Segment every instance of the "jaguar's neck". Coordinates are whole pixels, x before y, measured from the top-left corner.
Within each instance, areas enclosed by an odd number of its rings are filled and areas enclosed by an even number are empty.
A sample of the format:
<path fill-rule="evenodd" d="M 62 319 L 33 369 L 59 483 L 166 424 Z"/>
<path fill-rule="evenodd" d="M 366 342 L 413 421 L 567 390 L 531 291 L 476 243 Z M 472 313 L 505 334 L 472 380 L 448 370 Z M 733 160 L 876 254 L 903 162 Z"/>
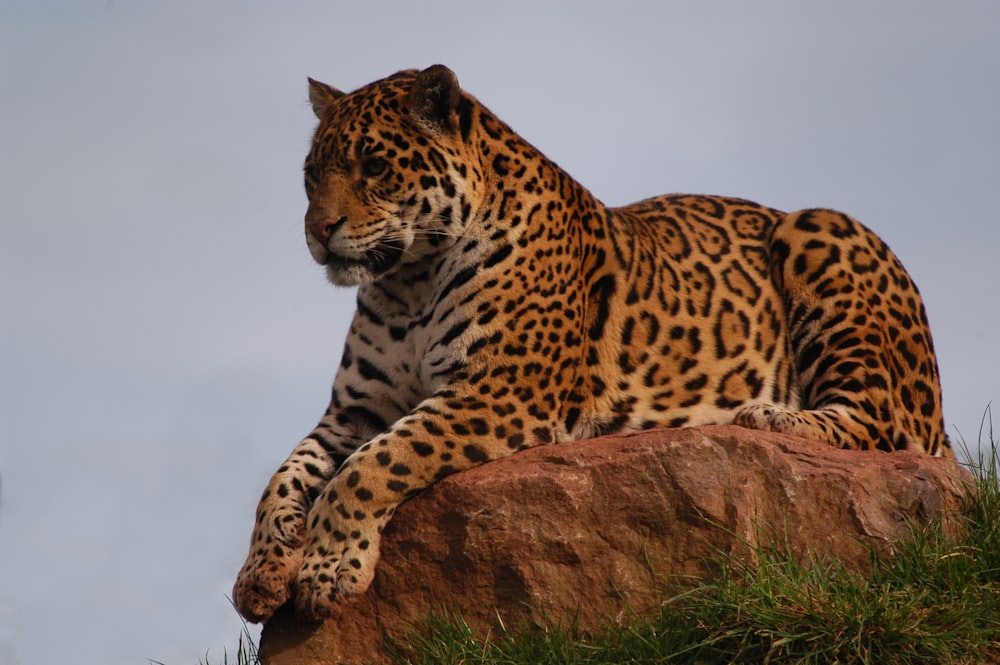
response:
<path fill-rule="evenodd" d="M 418 319 L 435 309 L 448 295 L 455 295 L 456 285 L 474 287 L 464 279 L 474 273 L 483 278 L 500 266 L 525 275 L 531 272 L 535 283 L 543 281 L 538 272 L 557 259 L 551 256 L 553 251 L 569 254 L 584 276 L 591 275 L 602 263 L 600 249 L 607 237 L 608 209 L 592 193 L 481 105 L 465 141 L 466 153 L 465 201 L 470 206 L 463 227 L 445 243 L 438 246 L 439 253 L 408 265 L 379 281 L 371 290 L 385 305 Z M 554 279 L 566 280 L 565 275 Z"/>
<path fill-rule="evenodd" d="M 479 197 L 479 205 L 474 223 L 478 234 L 486 238 L 497 238 L 496 242 L 516 244 L 521 249 L 542 240 L 550 246 L 554 242 L 569 246 L 579 246 L 585 236 L 601 238 L 606 230 L 607 208 L 590 191 L 484 107 L 481 107 L 468 140 L 471 154 L 477 154 L 485 188 Z"/>

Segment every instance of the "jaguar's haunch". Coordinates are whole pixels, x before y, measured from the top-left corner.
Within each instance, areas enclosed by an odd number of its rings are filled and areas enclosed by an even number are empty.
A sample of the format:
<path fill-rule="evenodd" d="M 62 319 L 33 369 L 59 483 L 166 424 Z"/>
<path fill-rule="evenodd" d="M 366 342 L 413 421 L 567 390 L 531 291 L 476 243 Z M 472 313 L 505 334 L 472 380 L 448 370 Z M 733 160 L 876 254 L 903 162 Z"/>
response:
<path fill-rule="evenodd" d="M 938 373 L 924 307 L 913 281 L 884 242 L 858 222 L 839 212 L 818 209 L 786 213 L 743 200 L 712 196 L 668 195 L 610 209 L 459 87 L 455 74 L 441 65 L 399 73 L 347 94 L 310 79 L 310 101 L 320 122 L 305 164 L 307 244 L 334 284 L 361 287 L 329 407 L 318 424 L 276 472 L 260 500 L 249 556 L 234 587 L 236 605 L 247 619 L 264 620 L 292 596 L 302 617 L 321 618 L 340 597 L 363 592 L 373 579 L 381 530 L 401 501 L 448 475 L 531 446 L 653 427 L 728 423 L 794 434 L 846 448 L 906 449 L 951 455 L 943 423 Z"/>

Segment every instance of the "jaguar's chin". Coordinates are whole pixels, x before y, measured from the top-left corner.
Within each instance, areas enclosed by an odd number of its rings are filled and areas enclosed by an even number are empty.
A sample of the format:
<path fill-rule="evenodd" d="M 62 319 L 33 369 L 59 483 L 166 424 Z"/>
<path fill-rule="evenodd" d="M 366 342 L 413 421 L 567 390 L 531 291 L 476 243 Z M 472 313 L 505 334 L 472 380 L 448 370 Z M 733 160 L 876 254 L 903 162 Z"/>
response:
<path fill-rule="evenodd" d="M 397 240 L 389 240 L 380 243 L 357 258 L 347 258 L 331 252 L 325 263 L 329 281 L 335 285 L 342 286 L 355 286 L 370 282 L 376 281 L 399 264 L 405 250 L 404 244 Z"/>

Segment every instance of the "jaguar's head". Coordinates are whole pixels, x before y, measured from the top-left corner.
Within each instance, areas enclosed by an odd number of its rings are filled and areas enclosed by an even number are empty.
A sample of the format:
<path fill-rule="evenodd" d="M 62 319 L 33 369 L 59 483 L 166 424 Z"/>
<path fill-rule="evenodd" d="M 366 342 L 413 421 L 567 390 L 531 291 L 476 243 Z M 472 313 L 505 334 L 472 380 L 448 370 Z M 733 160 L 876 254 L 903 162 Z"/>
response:
<path fill-rule="evenodd" d="M 465 140 L 468 136 L 473 100 L 462 92 L 453 71 L 439 64 L 422 71 L 406 70 L 347 94 L 309 78 L 310 103 L 320 121 L 304 166 L 305 186 L 309 204 L 305 219 L 307 245 L 316 262 L 326 266 L 331 283 L 350 286 L 374 281 L 398 271 L 401 267 L 420 263 L 452 246 L 463 232 L 473 206 L 471 171 L 482 172 L 466 162 Z"/>

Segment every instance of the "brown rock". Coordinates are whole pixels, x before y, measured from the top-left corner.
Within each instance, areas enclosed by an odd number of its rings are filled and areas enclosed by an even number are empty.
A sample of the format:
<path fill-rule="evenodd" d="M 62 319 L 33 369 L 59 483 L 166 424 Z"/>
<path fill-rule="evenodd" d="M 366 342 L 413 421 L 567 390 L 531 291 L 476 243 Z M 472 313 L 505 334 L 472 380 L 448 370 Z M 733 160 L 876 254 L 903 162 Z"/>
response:
<path fill-rule="evenodd" d="M 456 610 L 483 635 L 501 619 L 506 626 L 577 620 L 582 630 L 635 614 L 655 612 L 664 596 L 663 587 L 677 576 L 711 576 L 719 551 L 752 557 L 746 544 L 767 544 L 775 534 L 798 556 L 825 551 L 860 569 L 870 561 L 866 545 L 891 556 L 893 543 L 909 534 L 909 522 L 956 514 L 972 477 L 953 461 L 919 454 L 845 451 L 784 435 L 721 426 L 644 432 L 537 448 L 449 477 L 400 507 L 383 535 L 382 556 L 372 588 L 321 625 L 299 625 L 285 609 L 266 624 L 259 651 L 264 665 L 311 665 L 320 663 L 381 661 L 384 639 L 404 636 L 427 614 L 445 607 Z"/>

